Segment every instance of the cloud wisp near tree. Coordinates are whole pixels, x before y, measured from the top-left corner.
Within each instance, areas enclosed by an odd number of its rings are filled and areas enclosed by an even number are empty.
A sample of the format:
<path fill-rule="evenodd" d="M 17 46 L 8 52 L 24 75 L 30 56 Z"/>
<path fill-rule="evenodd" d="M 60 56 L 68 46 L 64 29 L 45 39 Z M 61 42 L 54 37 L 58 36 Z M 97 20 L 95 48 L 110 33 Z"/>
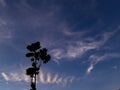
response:
<path fill-rule="evenodd" d="M 33 43 L 31 45 L 27 45 L 26 49 L 27 47 L 27 51 L 28 49 L 29 51 L 26 55 L 26 57 L 30 57 L 31 59 L 32 66 L 27 69 L 26 71 L 26 75 L 30 76 L 31 80 L 31 86 L 30 84 L 31 88 L 30 90 L 36 90 L 36 77 L 39 73 L 40 68 L 42 63 L 45 64 L 49 61 L 50 61 L 50 57 L 51 58 L 49 54 L 47 54 L 47 49 L 45 48 L 41 48 L 40 43 L 41 42 L 37 42 Z"/>

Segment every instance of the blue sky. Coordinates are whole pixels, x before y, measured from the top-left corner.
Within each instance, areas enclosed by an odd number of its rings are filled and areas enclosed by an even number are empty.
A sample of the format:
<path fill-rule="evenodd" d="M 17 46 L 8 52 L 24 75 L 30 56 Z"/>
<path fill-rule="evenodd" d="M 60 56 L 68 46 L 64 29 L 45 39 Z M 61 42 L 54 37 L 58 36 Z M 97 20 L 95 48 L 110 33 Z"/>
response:
<path fill-rule="evenodd" d="M 25 71 L 31 64 L 30 60 L 24 56 L 28 52 L 25 47 L 33 42 L 40 41 L 42 47 L 47 47 L 51 56 L 51 60 L 48 64 L 42 65 L 40 73 L 38 77 L 37 86 L 38 90 L 99 90 L 118 90 L 120 87 L 120 36 L 120 10 L 119 0 L 0 0 L 0 63 L 0 88 L 3 90 L 30 90 L 30 78 L 25 75 Z"/>

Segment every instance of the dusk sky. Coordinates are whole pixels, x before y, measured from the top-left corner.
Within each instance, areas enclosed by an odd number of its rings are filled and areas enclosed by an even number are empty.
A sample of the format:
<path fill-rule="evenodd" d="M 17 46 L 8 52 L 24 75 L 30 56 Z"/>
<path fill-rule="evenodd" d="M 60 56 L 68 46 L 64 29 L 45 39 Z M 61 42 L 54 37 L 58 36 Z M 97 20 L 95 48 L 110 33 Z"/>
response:
<path fill-rule="evenodd" d="M 30 90 L 30 77 L 26 75 L 26 69 L 32 65 L 30 59 L 25 57 L 25 55 L 28 51 L 26 48 L 27 45 L 37 41 L 40 41 L 42 47 L 46 47 L 48 50 L 48 52 L 51 56 L 51 61 L 46 64 L 42 65 L 39 75 L 37 78 L 37 90 L 118 90 L 120 87 L 120 0 L 0 0 L 0 90 Z"/>

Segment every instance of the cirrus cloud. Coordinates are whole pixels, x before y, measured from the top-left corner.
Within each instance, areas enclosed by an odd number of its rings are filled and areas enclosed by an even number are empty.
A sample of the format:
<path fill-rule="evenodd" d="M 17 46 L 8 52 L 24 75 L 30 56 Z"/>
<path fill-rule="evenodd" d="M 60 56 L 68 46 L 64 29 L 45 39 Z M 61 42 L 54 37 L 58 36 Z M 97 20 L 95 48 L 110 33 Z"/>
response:
<path fill-rule="evenodd" d="M 39 78 L 37 81 L 37 83 L 48 84 L 53 84 L 64 85 L 72 83 L 75 81 L 79 80 L 81 78 L 77 78 L 74 76 L 61 76 L 58 74 L 54 74 L 54 75 L 48 72 L 49 73 L 45 73 L 42 71 L 41 70 L 38 78 Z M 1 72 L 1 75 L 5 81 L 10 82 L 29 82 L 30 81 L 30 77 L 26 76 L 25 73 L 21 72 L 23 73 L 13 72 L 9 73 Z"/>
<path fill-rule="evenodd" d="M 86 73 L 89 74 L 91 73 L 97 63 L 98 64 L 100 62 L 107 60 L 109 60 L 111 58 L 120 58 L 120 53 L 108 53 L 101 56 L 93 55 L 92 54 L 89 58 L 90 62 L 90 66 L 88 67 Z"/>
<path fill-rule="evenodd" d="M 74 42 L 68 41 L 71 42 L 71 43 L 64 48 L 57 48 L 50 51 L 52 52 L 50 52 L 54 59 L 57 60 L 64 58 L 73 59 L 79 57 L 79 58 L 83 56 L 87 51 L 94 50 L 100 50 L 98 49 L 105 45 L 105 43 L 116 33 L 114 32 L 106 32 L 104 33 L 100 35 L 99 35 L 101 38 L 100 40 L 97 40 L 91 37 L 92 38 L 86 38 L 75 41 L 72 41 Z M 97 37 L 98 37 L 98 35 L 96 36 Z M 81 38 L 83 38 L 82 36 Z"/>

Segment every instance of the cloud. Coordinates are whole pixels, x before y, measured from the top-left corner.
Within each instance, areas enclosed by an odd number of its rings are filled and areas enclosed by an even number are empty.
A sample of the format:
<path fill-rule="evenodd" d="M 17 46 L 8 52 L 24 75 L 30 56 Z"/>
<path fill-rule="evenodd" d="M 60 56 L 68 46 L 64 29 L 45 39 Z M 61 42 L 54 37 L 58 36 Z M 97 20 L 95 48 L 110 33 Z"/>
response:
<path fill-rule="evenodd" d="M 0 30 L 1 31 L 0 34 L 0 42 L 4 41 L 8 40 L 6 41 L 11 40 L 12 36 L 12 33 L 11 32 L 2 30 L 3 31 Z"/>
<path fill-rule="evenodd" d="M 34 31 L 40 31 L 38 30 L 43 31 L 43 33 L 45 29 L 46 32 L 46 30 L 48 31 L 49 29 L 53 30 L 51 29 L 55 29 L 57 28 L 57 24 L 60 23 L 56 20 L 58 20 L 59 12 L 60 10 L 58 6 L 54 4 L 50 4 L 46 5 L 47 1 L 46 3 L 44 3 L 41 1 L 39 2 L 39 0 L 38 3 L 41 3 L 40 4 L 40 8 L 36 8 L 33 3 L 33 5 L 28 1 L 30 0 L 21 0 L 21 2 L 16 5 L 16 7 L 18 11 L 19 15 L 18 18 L 22 18 L 20 20 L 21 25 L 32 28 L 33 29 L 28 29 Z M 19 22 L 17 21 L 16 21 L 17 23 Z M 34 1 L 36 2 L 37 2 L 37 1 Z M 43 28 L 44 30 L 42 30 Z M 39 30 L 38 29 L 39 27 Z"/>
<path fill-rule="evenodd" d="M 73 76 L 66 76 L 64 77 L 57 74 L 53 75 L 50 73 L 46 73 L 46 74 L 41 71 L 39 77 L 39 81 L 42 83 L 49 84 L 47 83 L 51 84 L 55 84 L 53 83 L 57 84 L 61 84 L 64 85 L 72 83 L 77 80 L 78 80 L 80 79 Z"/>
<path fill-rule="evenodd" d="M 3 43 L 9 44 L 10 45 L 13 39 L 13 33 L 10 31 L 8 31 L 4 29 L 2 30 L 0 30 L 0 44 Z"/>
<path fill-rule="evenodd" d="M 94 69 L 95 65 L 102 61 L 103 61 L 113 58 L 120 58 L 120 53 L 107 53 L 109 54 L 105 54 L 102 56 L 92 55 L 89 57 L 90 63 L 90 65 L 87 69 L 86 73 L 89 74 L 90 74 L 93 69 Z"/>
<path fill-rule="evenodd" d="M 12 40 L 13 36 L 13 30 L 14 32 L 13 28 L 10 28 L 13 26 L 12 22 L 1 17 L 0 18 L 0 44 L 2 42 L 6 42 L 7 40 L 7 42 Z"/>
<path fill-rule="evenodd" d="M 0 6 L 1 4 L 4 8 L 6 5 L 6 4 L 5 0 L 0 0 Z"/>
<path fill-rule="evenodd" d="M 0 27 L 8 25 L 7 24 L 7 23 L 4 19 L 0 18 Z"/>
<path fill-rule="evenodd" d="M 55 61 L 65 58 L 70 59 L 74 59 L 79 57 L 81 58 L 87 51 L 92 50 L 96 50 L 98 49 L 106 43 L 114 33 L 112 32 L 106 32 L 102 34 L 98 35 L 96 35 L 96 37 L 91 36 L 91 37 L 87 34 L 93 33 L 94 30 L 88 32 L 86 29 L 86 31 L 80 30 L 77 32 L 74 31 L 76 30 L 72 30 L 69 25 L 69 22 L 61 17 L 62 9 L 62 7 L 54 3 L 48 4 L 48 2 L 41 2 L 40 7 L 41 8 L 36 8 L 36 6 L 30 3 L 29 0 L 22 0 L 14 6 L 17 8 L 13 10 L 15 11 L 13 12 L 18 12 L 18 15 L 14 17 L 15 14 L 10 14 L 12 18 L 14 19 L 10 21 L 13 21 L 15 25 L 19 29 L 15 31 L 15 34 L 14 39 L 18 39 L 16 41 L 22 40 L 22 42 L 27 42 L 33 40 L 40 40 L 44 47 L 52 48 L 50 52 Z M 12 33 L 4 32 L 3 32 L 0 38 L 3 40 L 7 37 L 12 38 Z M 97 37 L 99 36 L 101 37 L 99 41 L 95 38 Z M 92 1 L 93 2 L 89 1 L 94 4 L 96 0 L 92 0 Z M 31 36 L 26 37 L 26 33 Z M 72 26 L 71 27 L 75 28 L 77 27 Z M 24 31 L 24 35 L 23 33 Z"/>
<path fill-rule="evenodd" d="M 99 48 L 101 48 L 115 33 L 116 32 L 104 32 L 104 33 L 100 35 L 96 35 L 96 37 L 90 38 L 87 37 L 83 38 L 84 35 L 87 35 L 88 32 L 87 32 L 83 34 L 83 32 L 81 32 L 83 35 L 82 34 L 80 40 L 72 41 L 68 40 L 69 43 L 71 43 L 66 46 L 63 46 L 66 48 L 57 48 L 50 51 L 52 52 L 50 52 L 53 57 L 55 60 L 59 60 L 63 58 L 74 59 L 79 57 L 79 58 L 83 56 L 87 51 L 92 50 L 99 50 Z M 97 37 L 102 37 L 98 40 L 96 39 Z M 72 35 L 70 34 L 69 34 L 70 36 Z M 64 40 L 63 44 L 65 42 Z"/>
<path fill-rule="evenodd" d="M 14 72 L 7 74 L 4 72 L 1 73 L 1 74 L 4 79 L 4 80 L 9 81 L 14 81 L 12 82 L 18 81 L 22 81 L 29 82 L 29 77 L 28 77 L 22 73 L 15 73 L 17 72 L 12 73 Z"/>
<path fill-rule="evenodd" d="M 102 56 L 91 55 L 90 57 L 90 61 L 91 59 L 93 63 L 94 62 L 96 64 L 101 61 L 107 60 L 109 58 L 120 58 L 120 54 L 118 53 L 109 53 L 105 54 Z"/>
<path fill-rule="evenodd" d="M 93 71 L 94 65 L 92 63 L 88 68 L 86 72 L 87 72 L 87 74 L 91 73 L 92 69 Z"/>
<path fill-rule="evenodd" d="M 1 74 L 3 78 L 7 81 L 11 80 L 10 79 L 6 74 L 7 73 L 2 72 Z"/>
<path fill-rule="evenodd" d="M 116 66 L 111 67 L 114 69 L 118 69 L 118 67 Z"/>
<path fill-rule="evenodd" d="M 77 36 L 81 37 L 85 35 L 85 34 L 89 32 L 87 31 L 78 31 L 80 32 L 68 31 L 72 29 L 67 27 L 66 27 L 65 29 L 64 27 L 63 33 L 68 36 Z"/>
<path fill-rule="evenodd" d="M 79 80 L 80 79 L 73 76 L 66 76 L 64 77 L 57 74 L 54 74 L 54 75 L 48 72 L 49 73 L 45 73 L 42 71 L 40 71 L 39 78 L 38 82 L 37 80 L 38 83 L 47 84 L 53 84 L 64 85 L 72 83 L 75 81 Z M 5 81 L 10 82 L 22 82 L 22 81 L 26 82 L 30 82 L 30 77 L 26 76 L 25 73 L 22 73 L 12 72 L 8 74 L 4 72 L 2 72 L 1 75 L 4 79 Z"/>
<path fill-rule="evenodd" d="M 55 59 L 60 59 L 64 57 L 65 57 L 64 54 L 64 50 L 62 49 L 53 49 L 50 53 L 52 54 Z"/>

